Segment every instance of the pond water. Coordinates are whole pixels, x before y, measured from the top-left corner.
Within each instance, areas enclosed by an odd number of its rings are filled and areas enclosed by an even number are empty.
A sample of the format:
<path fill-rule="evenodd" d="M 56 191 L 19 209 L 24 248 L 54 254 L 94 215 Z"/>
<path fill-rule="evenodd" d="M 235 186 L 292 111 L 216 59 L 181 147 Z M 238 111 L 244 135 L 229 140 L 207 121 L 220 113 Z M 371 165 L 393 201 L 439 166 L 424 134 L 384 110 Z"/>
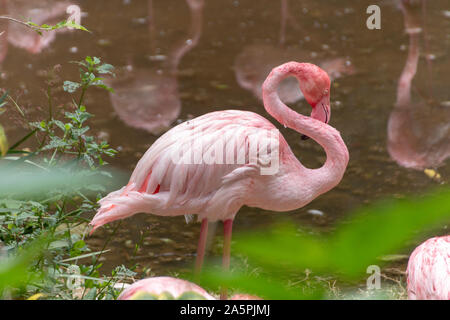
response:
<path fill-rule="evenodd" d="M 66 17 L 65 8 L 71 3 L 79 5 L 83 11 L 81 23 L 92 33 L 78 31 L 58 32 L 55 37 L 39 39 L 23 27 L 1 24 L 8 32 L 0 37 L 1 87 L 8 89 L 30 118 L 42 116 L 46 101 L 43 71 L 57 64 L 62 64 L 61 78 L 76 80 L 77 70 L 69 61 L 80 60 L 87 55 L 97 56 L 117 67 L 117 78 L 107 81 L 117 92 L 111 95 L 101 90 L 92 90 L 85 99 L 88 110 L 95 115 L 90 125 L 97 135 L 108 138 L 112 146 L 120 150 L 118 156 L 110 161 L 112 165 L 130 173 L 147 148 L 166 130 L 183 121 L 215 110 L 236 109 L 258 112 L 278 126 L 296 155 L 307 167 L 319 167 L 325 161 L 325 152 L 312 140 L 303 141 L 296 132 L 283 128 L 267 114 L 259 98 L 261 83 L 272 67 L 289 60 L 313 62 L 322 66 L 333 78 L 331 97 L 332 118 L 330 124 L 340 131 L 350 153 L 350 162 L 342 182 L 334 189 L 318 198 L 305 207 L 288 213 L 275 213 L 254 208 L 242 208 L 235 219 L 234 230 L 239 232 L 270 224 L 288 218 L 307 228 L 327 230 L 347 216 L 354 209 L 388 196 L 402 197 L 408 194 L 419 194 L 448 181 L 450 174 L 450 115 L 450 49 L 450 9 L 446 0 L 428 1 L 425 12 L 421 7 L 402 12 L 397 1 L 303 0 L 110 0 L 46 1 L 2 0 L 0 5 L 3 13 L 17 18 L 28 17 L 39 23 L 60 21 Z M 200 224 L 186 224 L 183 217 L 166 218 L 140 214 L 124 221 L 107 246 L 111 251 L 103 257 L 105 270 L 120 264 L 130 265 L 135 243 L 145 234 L 141 248 L 133 259 L 157 275 L 189 269 L 193 265 Z M 294 109 L 308 114 L 308 107 L 288 81 L 280 95 Z M 377 2 L 381 9 L 381 30 L 368 30 L 366 7 Z M 0 119 L 10 140 L 14 141 L 25 132 L 16 121 L 7 121 L 4 114 Z M 109 232 L 100 229 L 89 240 L 93 247 L 101 248 Z M 407 59 L 413 68 L 417 65 L 417 75 L 404 70 Z M 423 169 L 434 169 L 441 177 L 430 178 Z M 213 241 L 214 252 L 219 253 L 220 236 Z M 408 19 L 405 30 L 404 15 Z M 402 75 L 402 86 L 397 86 Z M 216 234 L 222 234 L 220 225 Z"/>

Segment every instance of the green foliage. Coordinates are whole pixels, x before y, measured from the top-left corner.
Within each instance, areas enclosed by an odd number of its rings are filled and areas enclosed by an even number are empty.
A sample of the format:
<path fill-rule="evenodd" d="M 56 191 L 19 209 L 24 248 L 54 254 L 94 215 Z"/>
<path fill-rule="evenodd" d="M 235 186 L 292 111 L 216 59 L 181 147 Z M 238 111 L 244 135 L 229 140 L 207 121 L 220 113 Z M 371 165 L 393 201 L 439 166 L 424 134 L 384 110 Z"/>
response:
<path fill-rule="evenodd" d="M 115 156 L 116 152 L 106 141 L 99 141 L 93 136 L 89 136 L 88 120 L 94 116 L 89 113 L 83 103 L 86 91 L 93 86 L 104 88 L 102 80 L 94 74 L 112 73 L 113 67 L 108 64 L 101 64 L 100 59 L 88 57 L 80 63 L 80 83 L 70 86 L 67 81 L 64 86 L 71 93 L 81 89 L 80 97 L 64 114 L 64 119 L 55 118 L 52 108 L 53 104 L 50 84 L 47 91 L 48 97 L 48 117 L 36 122 L 29 122 L 30 132 L 10 147 L 4 147 L 8 152 L 0 162 L 0 248 L 9 258 L 0 258 L 0 286 L 0 292 L 7 291 L 7 296 L 16 297 L 44 297 L 48 299 L 115 299 L 119 292 L 114 287 L 115 283 L 134 276 L 134 272 L 123 266 L 117 267 L 109 277 L 101 277 L 98 270 L 101 266 L 98 258 L 107 251 L 92 252 L 84 240 L 84 236 L 88 230 L 85 214 L 94 212 L 97 207 L 97 201 L 105 190 L 105 185 L 111 182 L 112 174 L 102 168 L 108 163 L 102 158 Z M 28 259 L 28 253 L 23 248 L 33 247 L 33 242 L 44 236 L 50 240 L 44 245 L 38 258 Z M 12 272 L 13 265 L 21 272 L 20 280 L 23 285 L 14 285 L 18 282 L 2 282 L 2 276 Z M 20 150 L 21 145 L 32 137 L 36 137 L 38 144 L 32 151 Z M 4 107 L 5 98 L 9 97 L 6 92 L 0 99 L 0 108 Z M 22 109 L 11 99 L 17 111 Z M 88 260 L 86 264 L 79 262 Z"/>
<path fill-rule="evenodd" d="M 109 74 L 115 76 L 114 71 L 113 73 L 114 68 L 112 65 L 104 63 L 102 64 L 100 59 L 96 57 L 92 57 L 88 56 L 83 61 L 71 62 L 80 66 L 80 82 L 66 81 L 64 83 L 64 90 L 70 93 L 73 93 L 79 89 L 83 90 L 82 91 L 81 97 L 83 97 L 85 92 L 89 86 L 96 86 L 102 88 L 111 92 L 114 92 L 114 90 L 106 85 L 103 80 L 105 79 L 96 74 Z"/>
<path fill-rule="evenodd" d="M 108 143 L 104 141 L 99 142 L 95 141 L 95 138 L 86 134 L 90 128 L 85 125 L 86 120 L 92 117 L 92 114 L 88 113 L 83 105 L 76 108 L 74 112 L 66 112 L 65 117 L 68 121 L 64 122 L 56 119 L 44 120 L 37 122 L 31 123 L 31 126 L 44 133 L 49 140 L 47 144 L 42 146 L 39 151 L 54 150 L 56 153 L 50 159 L 46 159 L 50 165 L 56 164 L 57 160 L 55 157 L 57 152 L 73 155 L 93 169 L 98 165 L 102 166 L 108 164 L 103 160 L 103 156 L 107 156 L 111 157 L 115 155 L 116 151 L 110 147 Z"/>
<path fill-rule="evenodd" d="M 337 226 L 336 231 L 330 234 L 313 235 L 301 232 L 292 224 L 280 225 L 269 231 L 252 232 L 235 237 L 236 244 L 232 251 L 249 257 L 249 263 L 263 268 L 261 273 L 272 275 L 268 277 L 257 277 L 239 273 L 227 273 L 208 270 L 203 277 L 203 284 L 210 286 L 224 284 L 230 287 L 257 294 L 265 298 L 284 299 L 327 298 L 326 294 L 320 286 L 311 290 L 298 285 L 295 292 L 282 279 L 283 274 L 307 269 L 312 270 L 317 274 L 331 273 L 343 281 L 353 281 L 360 280 L 367 276 L 366 271 L 367 267 L 374 264 L 382 266 L 381 256 L 394 253 L 405 247 L 405 243 L 413 239 L 426 229 L 438 226 L 450 220 L 450 190 L 440 190 L 418 199 L 400 200 L 386 202 L 358 211 L 351 220 Z"/>
<path fill-rule="evenodd" d="M 5 131 L 4 130 L 2 126 L 0 124 L 0 155 L 2 156 L 6 155 L 7 152 L 9 148 L 8 146 L 8 142 Z"/>
<path fill-rule="evenodd" d="M 49 167 L 44 163 L 41 164 L 28 160 L 22 165 L 17 164 L 21 158 L 13 157 L 8 157 L 5 159 L 15 159 L 15 161 L 0 161 L 0 175 L 2 178 L 0 181 L 0 194 L 4 197 L 12 197 L 15 199 L 30 199 L 34 198 L 39 199 L 45 198 L 50 195 L 54 195 L 58 198 L 61 196 L 78 195 L 78 192 L 83 192 L 85 196 L 95 196 L 97 192 L 104 191 L 104 185 L 110 182 L 111 172 L 102 170 L 89 170 L 79 166 L 66 164 L 65 166 L 57 167 Z"/>
<path fill-rule="evenodd" d="M 41 237 L 32 241 L 25 247 L 19 248 L 17 254 L 9 257 L 0 246 L 0 298 L 3 294 L 5 289 L 12 288 L 22 288 L 32 281 L 36 281 L 39 280 L 40 274 L 36 273 L 29 273 L 29 269 L 35 260 L 41 256 L 44 248 L 49 243 L 49 238 Z"/>
<path fill-rule="evenodd" d="M 39 25 L 30 21 L 24 23 L 30 27 L 30 28 L 36 32 L 41 35 L 43 31 L 53 31 L 58 29 L 67 28 L 72 28 L 88 32 L 91 32 L 81 25 L 78 24 L 72 21 L 61 21 L 54 25 L 50 25 L 46 24 Z"/>
<path fill-rule="evenodd" d="M 103 157 L 113 157 L 117 152 L 105 141 L 99 141 L 89 134 L 88 120 L 93 117 L 83 104 L 86 91 L 92 86 L 112 91 L 98 75 L 109 74 L 114 76 L 112 64 L 101 63 L 99 58 L 87 57 L 84 61 L 74 62 L 80 66 L 80 82 L 64 81 L 63 90 L 71 94 L 81 91 L 76 103 L 72 98 L 71 106 L 66 106 L 63 120 L 54 116 L 52 88 L 58 80 L 59 64 L 49 71 L 49 81 L 47 81 L 48 117 L 36 122 L 27 121 L 21 107 L 5 91 L 0 98 L 0 115 L 7 111 L 7 97 L 12 103 L 14 108 L 26 122 L 30 131 L 9 147 L 2 125 L 0 127 L 0 169 L 0 265 L 0 297 L 38 299 L 44 297 L 48 299 L 115 299 L 120 292 L 113 285 L 136 275 L 124 266 L 115 267 L 110 277 L 99 275 L 99 257 L 109 250 L 92 252 L 84 240 L 87 227 L 85 213 L 91 213 L 97 209 L 97 201 L 113 175 L 101 168 L 107 164 Z M 87 31 L 86 28 L 71 21 L 63 21 L 53 25 L 38 25 L 32 22 L 25 22 L 8 17 L 0 17 L 26 26 L 40 34 L 67 27 Z M 22 145 L 35 136 L 37 144 L 32 151 L 20 149 Z"/>
<path fill-rule="evenodd" d="M 0 125 L 0 155 L 3 156 L 6 154 L 9 148 L 8 146 L 8 142 L 5 131 L 4 130 L 1 124 Z M 5 101 L 8 95 L 8 94 L 6 91 L 0 98 L 0 115 L 4 113 L 5 112 L 5 108 L 4 108 L 7 102 Z"/>

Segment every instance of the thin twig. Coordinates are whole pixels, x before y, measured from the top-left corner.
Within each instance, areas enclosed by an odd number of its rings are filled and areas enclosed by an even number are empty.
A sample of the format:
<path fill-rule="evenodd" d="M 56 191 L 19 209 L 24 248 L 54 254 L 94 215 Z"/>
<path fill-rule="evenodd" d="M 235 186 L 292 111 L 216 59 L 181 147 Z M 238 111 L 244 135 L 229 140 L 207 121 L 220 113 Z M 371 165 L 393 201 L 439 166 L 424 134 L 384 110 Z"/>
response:
<path fill-rule="evenodd" d="M 0 16 L 0 19 L 3 19 L 12 21 L 23 25 L 33 30 L 34 31 L 40 30 L 43 31 L 50 31 L 46 28 L 45 28 L 37 26 L 33 26 L 28 23 L 11 17 L 5 16 Z"/>

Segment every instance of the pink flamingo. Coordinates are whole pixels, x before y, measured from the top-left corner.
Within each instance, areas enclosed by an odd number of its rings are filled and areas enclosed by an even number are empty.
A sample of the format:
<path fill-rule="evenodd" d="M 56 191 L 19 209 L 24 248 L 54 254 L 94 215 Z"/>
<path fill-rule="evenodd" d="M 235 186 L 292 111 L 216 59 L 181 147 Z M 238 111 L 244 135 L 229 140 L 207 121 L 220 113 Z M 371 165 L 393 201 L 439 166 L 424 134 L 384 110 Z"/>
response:
<path fill-rule="evenodd" d="M 192 292 L 196 293 L 202 296 L 207 300 L 215 300 L 217 299 L 205 290 L 192 282 L 172 277 L 153 277 L 140 280 L 129 286 L 119 295 L 118 300 L 122 300 L 139 299 L 139 293 L 149 293 L 157 296 L 161 296 L 165 293 L 168 293 L 177 300 L 183 293 Z M 257 296 L 245 294 L 235 294 L 229 299 L 234 300 L 261 300 L 261 298 Z"/>
<path fill-rule="evenodd" d="M 107 79 L 107 84 L 114 88 L 115 92 L 110 94 L 111 103 L 119 118 L 132 127 L 145 130 L 155 135 L 159 134 L 169 128 L 174 120 L 178 118 L 181 108 L 181 103 L 179 95 L 177 75 L 180 62 L 183 57 L 198 44 L 202 32 L 203 12 L 204 0 L 186 0 L 190 10 L 191 20 L 191 25 L 187 36 L 174 44 L 166 58 L 161 64 L 154 64 L 151 68 L 135 70 L 131 70 L 120 77 Z M 150 19 L 149 26 L 152 47 L 154 45 L 153 36 L 155 29 L 154 25 L 152 1 L 148 1 Z"/>
<path fill-rule="evenodd" d="M 420 17 L 420 2 L 402 0 L 401 6 L 405 19 L 405 29 L 409 36 L 409 50 L 406 63 L 398 83 L 396 104 L 394 109 L 390 115 L 388 123 L 388 151 L 391 157 L 401 166 L 418 170 L 439 167 L 450 155 L 450 109 L 437 105 L 431 105 L 427 102 L 411 99 L 411 92 L 412 82 L 416 74 L 420 55 L 419 42 L 422 31 L 422 23 Z"/>
<path fill-rule="evenodd" d="M 450 235 L 438 237 L 429 239 L 416 248 L 410 256 L 407 268 L 407 284 L 408 298 L 412 300 L 450 300 Z"/>
<path fill-rule="evenodd" d="M 128 217 L 140 211 L 163 216 L 197 214 L 202 223 L 197 254 L 196 270 L 200 271 L 205 249 L 208 221 L 224 220 L 224 236 L 223 267 L 229 269 L 230 247 L 233 219 L 240 208 L 244 205 L 276 211 L 287 211 L 300 208 L 337 185 L 342 178 L 349 160 L 348 150 L 338 131 L 327 124 L 330 119 L 330 80 L 326 72 L 315 65 L 307 63 L 290 62 L 274 68 L 263 85 L 264 108 L 281 124 L 313 139 L 323 147 L 327 155 L 327 160 L 321 168 L 311 169 L 304 167 L 295 156 L 285 140 L 272 123 L 256 113 L 244 111 L 232 110 L 213 112 L 185 122 L 169 130 L 151 146 L 138 163 L 127 186 L 108 195 L 100 201 L 101 207 L 91 222 L 93 230 L 109 222 Z M 280 100 L 277 91 L 280 82 L 289 76 L 297 77 L 301 91 L 312 108 L 311 117 L 304 116 L 292 110 Z M 206 160 L 212 151 L 219 153 L 225 145 L 234 155 L 243 154 L 238 161 L 233 157 L 212 162 Z M 277 170 L 268 174 L 263 170 L 276 161 L 278 165 Z M 174 161 L 174 154 L 179 155 L 178 159 L 190 161 Z M 271 145 L 267 154 L 262 150 Z M 255 146 L 261 148 L 254 152 Z M 191 155 L 196 158 L 192 162 Z"/>

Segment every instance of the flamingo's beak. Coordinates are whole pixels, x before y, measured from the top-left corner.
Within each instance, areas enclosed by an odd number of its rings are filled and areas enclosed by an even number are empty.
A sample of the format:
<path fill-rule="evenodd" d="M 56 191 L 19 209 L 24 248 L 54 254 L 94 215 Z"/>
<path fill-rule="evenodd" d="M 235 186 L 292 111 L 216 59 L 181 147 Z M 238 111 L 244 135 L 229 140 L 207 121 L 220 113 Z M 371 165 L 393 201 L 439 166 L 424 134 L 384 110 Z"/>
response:
<path fill-rule="evenodd" d="M 330 104 L 330 99 L 329 95 L 326 95 L 317 103 L 315 105 L 311 104 L 312 108 L 311 117 L 315 119 L 323 122 L 327 124 L 328 124 L 331 115 Z M 301 139 L 303 140 L 307 140 L 310 138 L 307 136 L 302 134 Z"/>
<path fill-rule="evenodd" d="M 314 106 L 312 110 L 311 117 L 315 119 L 323 122 L 327 124 L 330 120 L 331 115 L 330 104 L 330 99 L 329 95 L 326 95 Z"/>

